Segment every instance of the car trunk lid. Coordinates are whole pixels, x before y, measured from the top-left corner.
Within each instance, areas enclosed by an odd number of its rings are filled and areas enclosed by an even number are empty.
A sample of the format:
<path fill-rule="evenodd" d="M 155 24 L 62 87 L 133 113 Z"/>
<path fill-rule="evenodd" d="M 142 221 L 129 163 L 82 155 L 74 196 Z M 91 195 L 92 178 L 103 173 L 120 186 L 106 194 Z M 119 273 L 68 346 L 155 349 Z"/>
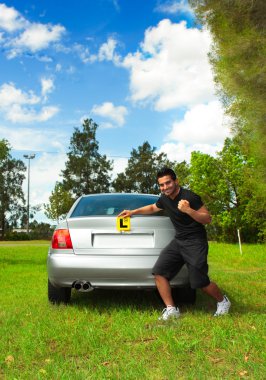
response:
<path fill-rule="evenodd" d="M 68 218 L 67 222 L 70 233 L 74 251 L 77 254 L 94 254 L 99 250 L 105 249 L 108 254 L 108 249 L 127 250 L 128 253 L 131 250 L 145 248 L 163 248 L 171 239 L 174 235 L 174 228 L 169 218 L 162 216 L 139 216 L 131 218 L 131 230 L 119 232 L 116 227 L 116 217 L 108 217 L 103 217 Z"/>

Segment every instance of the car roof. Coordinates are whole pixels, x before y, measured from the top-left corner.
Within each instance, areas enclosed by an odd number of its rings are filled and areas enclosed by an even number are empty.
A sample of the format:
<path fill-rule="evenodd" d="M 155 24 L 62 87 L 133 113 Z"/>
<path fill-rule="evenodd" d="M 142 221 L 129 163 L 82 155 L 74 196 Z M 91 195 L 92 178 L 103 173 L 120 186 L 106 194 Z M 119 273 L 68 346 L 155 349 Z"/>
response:
<path fill-rule="evenodd" d="M 148 197 L 152 196 L 157 197 L 160 195 L 145 193 L 121 193 L 118 192 L 114 193 L 103 193 L 85 194 L 80 197 L 84 197 L 101 196 L 150 196 Z"/>

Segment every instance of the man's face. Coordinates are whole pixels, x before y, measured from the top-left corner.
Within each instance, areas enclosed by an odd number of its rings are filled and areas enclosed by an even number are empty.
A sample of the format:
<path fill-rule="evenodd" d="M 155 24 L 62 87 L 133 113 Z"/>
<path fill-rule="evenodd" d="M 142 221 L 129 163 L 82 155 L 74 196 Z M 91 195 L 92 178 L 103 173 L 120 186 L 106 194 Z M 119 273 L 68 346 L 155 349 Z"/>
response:
<path fill-rule="evenodd" d="M 158 178 L 158 182 L 160 189 L 162 193 L 169 197 L 174 196 L 175 196 L 179 189 L 178 180 L 173 180 L 170 175 L 165 176 L 160 178 Z"/>

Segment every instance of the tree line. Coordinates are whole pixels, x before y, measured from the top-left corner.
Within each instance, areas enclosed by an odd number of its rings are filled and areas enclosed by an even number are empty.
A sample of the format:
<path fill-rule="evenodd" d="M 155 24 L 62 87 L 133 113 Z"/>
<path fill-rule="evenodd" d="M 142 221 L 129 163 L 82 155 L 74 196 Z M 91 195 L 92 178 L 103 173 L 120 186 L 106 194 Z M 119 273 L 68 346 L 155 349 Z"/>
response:
<path fill-rule="evenodd" d="M 266 177 L 265 173 L 266 157 L 265 153 L 266 137 L 265 121 L 266 77 L 265 53 L 266 41 L 265 25 L 266 11 L 266 2 L 262 0 L 188 0 L 195 12 L 200 24 L 205 26 L 211 32 L 213 43 L 209 56 L 213 71 L 217 91 L 227 113 L 231 116 L 233 121 L 234 139 L 243 155 L 252 163 L 252 169 L 247 169 L 249 174 L 246 178 L 246 192 L 251 195 L 245 215 L 246 220 L 252 218 L 256 224 L 260 223 L 260 233 L 265 235 Z"/>
<path fill-rule="evenodd" d="M 252 190 L 252 177 L 255 167 L 254 161 L 243 153 L 236 138 L 226 139 L 222 150 L 214 157 L 198 151 L 192 152 L 190 163 L 170 161 L 165 153 L 156 153 L 156 147 L 151 146 L 147 140 L 137 148 L 132 149 L 125 170 L 112 178 L 113 162 L 99 152 L 99 144 L 96 138 L 96 133 L 98 126 L 92 119 L 86 119 L 81 128 L 75 128 L 71 138 L 65 166 L 49 198 L 49 202 L 44 205 L 45 213 L 48 218 L 57 222 L 65 216 L 76 199 L 83 194 L 88 194 L 108 192 L 135 192 L 155 194 L 160 194 L 156 179 L 158 169 L 167 166 L 173 168 L 177 174 L 181 186 L 191 189 L 200 195 L 213 216 L 213 222 L 208 228 L 210 238 L 219 241 L 233 242 L 237 240 L 237 230 L 241 230 L 242 240 L 246 242 L 255 242 L 262 241 L 264 237 L 264 228 L 265 212 Z M 26 210 L 25 205 L 25 199 L 22 189 L 26 168 L 22 161 L 12 158 L 10 154 L 10 144 L 5 140 L 0 140 L 0 192 L 1 200 L 0 211 L 2 235 L 7 231 L 17 226 L 19 221 L 21 225 L 25 225 Z M 37 228 L 35 220 L 30 226 Z M 33 218 L 34 210 L 31 210 L 31 218 Z"/>
<path fill-rule="evenodd" d="M 96 136 L 97 125 L 91 120 L 85 120 L 81 129 L 76 128 L 71 139 L 66 166 L 61 174 L 62 180 L 57 182 L 48 202 L 45 206 L 46 214 L 51 219 L 58 220 L 66 214 L 76 198 L 83 194 L 89 194 L 101 192 L 135 192 L 155 194 L 160 194 L 156 178 L 158 169 L 165 166 L 173 168 L 176 172 L 181 185 L 190 189 L 201 195 L 203 199 L 213 216 L 213 221 L 209 229 L 210 238 L 221 241 L 228 241 L 233 242 L 237 240 L 237 229 L 241 230 L 243 242 L 255 242 L 263 239 L 263 233 L 264 213 L 259 204 L 254 208 L 255 201 L 249 184 L 254 168 L 254 161 L 243 154 L 236 139 L 226 139 L 223 148 L 215 157 L 199 152 L 192 152 L 190 165 L 186 161 L 180 162 L 170 161 L 165 153 L 156 153 L 156 148 L 151 146 L 147 140 L 137 148 L 132 149 L 125 170 L 119 174 L 111 181 L 112 162 L 104 155 L 99 154 L 99 146 Z"/>

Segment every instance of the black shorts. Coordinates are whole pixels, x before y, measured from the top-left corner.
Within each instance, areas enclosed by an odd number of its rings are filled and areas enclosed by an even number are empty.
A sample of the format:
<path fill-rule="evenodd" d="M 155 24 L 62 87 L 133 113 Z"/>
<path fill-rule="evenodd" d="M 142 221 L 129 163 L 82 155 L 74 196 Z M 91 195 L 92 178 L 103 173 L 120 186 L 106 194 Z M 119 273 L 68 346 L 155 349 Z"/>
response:
<path fill-rule="evenodd" d="M 153 268 L 152 275 L 161 275 L 169 280 L 173 279 L 185 263 L 188 269 L 190 284 L 193 289 L 202 288 L 210 284 L 210 280 L 208 276 L 208 266 L 207 262 L 208 248 L 208 241 L 200 239 L 190 240 L 179 240 L 175 238 L 163 249 Z"/>

